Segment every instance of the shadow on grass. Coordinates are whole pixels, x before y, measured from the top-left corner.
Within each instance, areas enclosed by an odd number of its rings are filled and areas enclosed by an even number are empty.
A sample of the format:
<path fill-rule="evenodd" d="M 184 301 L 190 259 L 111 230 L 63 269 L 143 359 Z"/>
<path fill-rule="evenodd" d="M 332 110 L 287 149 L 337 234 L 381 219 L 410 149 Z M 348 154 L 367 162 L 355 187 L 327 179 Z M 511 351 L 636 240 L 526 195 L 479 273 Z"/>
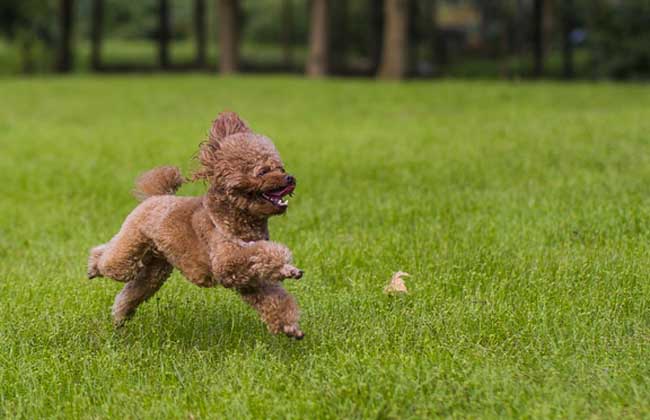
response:
<path fill-rule="evenodd" d="M 121 328 L 110 327 L 112 331 L 106 341 L 129 347 L 146 347 L 154 349 L 167 349 L 172 351 L 187 352 L 193 351 L 206 352 L 224 357 L 232 354 L 251 353 L 262 347 L 274 351 L 276 355 L 290 359 L 303 352 L 306 347 L 314 348 L 313 336 L 299 342 L 282 334 L 274 335 L 269 332 L 256 313 L 242 302 L 234 295 L 231 297 L 210 305 L 201 305 L 202 302 L 189 302 L 188 298 L 177 301 L 165 299 L 154 299 Z"/>

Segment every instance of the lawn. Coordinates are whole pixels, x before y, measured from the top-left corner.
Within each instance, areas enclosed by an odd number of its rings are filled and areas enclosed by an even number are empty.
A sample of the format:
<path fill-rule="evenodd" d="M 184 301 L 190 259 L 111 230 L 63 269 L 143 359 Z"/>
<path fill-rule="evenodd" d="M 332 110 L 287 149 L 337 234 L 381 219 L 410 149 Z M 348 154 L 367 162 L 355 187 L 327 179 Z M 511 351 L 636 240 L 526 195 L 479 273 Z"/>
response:
<path fill-rule="evenodd" d="M 102 63 L 108 67 L 129 68 L 138 68 L 142 71 L 154 71 L 159 67 L 158 46 L 153 40 L 125 40 L 117 38 L 107 38 L 102 45 Z M 249 41 L 242 44 L 242 60 L 248 67 L 252 66 L 262 70 L 266 67 L 275 67 L 284 65 L 283 51 L 280 45 L 268 44 L 259 44 Z M 19 74 L 22 70 L 22 60 L 20 51 L 15 44 L 11 44 L 0 38 L 0 77 Z M 190 65 L 194 62 L 196 54 L 196 46 L 192 40 L 172 41 L 170 47 L 170 60 L 173 66 L 181 67 Z M 52 48 L 42 44 L 38 44 L 34 47 L 33 56 L 34 72 L 46 73 L 53 68 L 55 59 Z M 91 67 L 90 60 L 90 42 L 86 40 L 79 40 L 75 54 L 74 69 L 78 72 L 89 72 Z M 293 65 L 298 69 L 303 68 L 307 56 L 306 46 L 296 45 L 293 49 Z M 206 52 L 207 68 L 217 69 L 217 47 L 209 44 Z M 476 77 L 481 74 L 476 69 L 486 63 L 472 63 L 467 71 L 454 70 L 453 74 Z M 487 76 L 498 74 L 497 70 L 487 70 Z"/>
<path fill-rule="evenodd" d="M 641 418 L 650 416 L 650 153 L 650 87 L 644 85 L 456 82 L 380 83 L 350 80 L 309 81 L 299 78 L 222 78 L 208 75 L 0 79 L 0 356 L 0 418 L 419 418 L 428 417 Z M 285 283 L 303 306 L 303 342 L 269 334 L 255 313 L 226 288 L 200 289 L 175 274 L 123 330 L 112 328 L 109 306 L 122 285 L 107 279 L 85 280 L 86 250 L 112 236 L 136 202 L 128 193 L 137 174 L 156 165 L 179 164 L 187 174 L 196 166 L 191 159 L 216 113 L 224 109 L 237 110 L 258 131 L 273 138 L 299 185 L 287 215 L 271 221 L 272 237 L 290 246 L 306 277 Z M 381 289 L 396 270 L 410 271 L 409 295 L 388 298 Z M 188 185 L 181 194 L 201 193 L 202 185 Z"/>

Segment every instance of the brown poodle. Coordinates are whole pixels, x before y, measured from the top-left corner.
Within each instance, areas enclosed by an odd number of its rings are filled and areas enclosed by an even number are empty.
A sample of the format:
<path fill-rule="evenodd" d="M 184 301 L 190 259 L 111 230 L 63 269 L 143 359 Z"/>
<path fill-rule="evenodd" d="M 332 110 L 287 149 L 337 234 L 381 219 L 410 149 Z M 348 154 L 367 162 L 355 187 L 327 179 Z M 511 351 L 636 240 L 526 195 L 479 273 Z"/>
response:
<path fill-rule="evenodd" d="M 175 267 L 191 282 L 202 287 L 212 287 L 219 284 L 237 291 L 247 303 L 257 310 L 270 331 L 301 339 L 304 335 L 298 326 L 299 312 L 295 299 L 284 290 L 280 282 L 287 278 L 300 279 L 304 273 L 292 264 L 289 248 L 269 240 L 268 217 L 286 212 L 288 204 L 284 197 L 292 193 L 296 184 L 295 178 L 285 172 L 279 154 L 270 139 L 255 133 L 234 113 L 222 113 L 213 123 L 207 140 L 201 144 L 198 157 L 202 166 L 191 179 L 208 181 L 209 189 L 205 195 L 197 197 L 178 197 L 173 195 L 184 181 L 178 169 L 174 167 L 157 168 L 143 174 L 136 182 L 135 194 L 142 202 L 129 214 L 118 233 L 110 241 L 91 249 L 88 266 L 88 278 L 107 277 L 127 283 L 115 300 L 112 313 L 116 325 L 121 325 L 135 313 L 137 307 L 158 291 Z"/>

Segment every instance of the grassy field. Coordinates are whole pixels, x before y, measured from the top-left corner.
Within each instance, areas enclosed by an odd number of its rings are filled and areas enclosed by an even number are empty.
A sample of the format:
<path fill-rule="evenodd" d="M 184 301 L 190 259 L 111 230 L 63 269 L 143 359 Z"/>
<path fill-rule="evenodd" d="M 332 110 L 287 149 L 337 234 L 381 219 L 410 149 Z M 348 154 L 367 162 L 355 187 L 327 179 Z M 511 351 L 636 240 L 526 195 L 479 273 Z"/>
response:
<path fill-rule="evenodd" d="M 507 59 L 479 58 L 469 56 L 453 60 L 442 70 L 446 78 L 473 79 L 496 79 L 506 77 L 516 80 L 530 76 L 533 65 L 531 56 L 520 57 L 512 56 Z M 155 71 L 159 68 L 158 45 L 152 40 L 140 40 L 109 38 L 104 41 L 102 49 L 102 61 L 105 66 L 116 68 L 138 68 L 142 71 Z M 244 40 L 241 47 L 242 62 L 249 72 L 254 69 L 259 71 L 284 65 L 284 55 L 281 45 L 273 44 L 260 44 Z M 22 61 L 17 45 L 8 43 L 0 38 L 0 77 L 21 74 Z M 179 68 L 190 65 L 195 61 L 196 47 L 192 40 L 177 40 L 170 43 L 170 60 L 173 66 Z M 54 66 L 54 57 L 52 48 L 39 44 L 34 47 L 33 62 L 34 72 L 40 74 L 51 72 Z M 89 73 L 91 69 L 90 56 L 90 43 L 86 40 L 80 40 L 76 45 L 74 65 L 74 71 L 78 73 Z M 596 77 L 588 51 L 579 48 L 575 53 L 575 72 L 577 77 L 588 78 Z M 553 52 L 548 55 L 545 66 L 547 78 L 559 79 L 563 78 L 563 64 L 560 52 Z M 294 45 L 292 57 L 292 66 L 297 71 L 304 69 L 307 56 L 306 45 Z M 351 69 L 358 69 L 364 67 L 360 62 L 367 62 L 368 58 L 348 51 L 347 62 Z M 216 69 L 218 60 L 217 46 L 209 44 L 207 50 L 207 68 Z M 421 60 L 420 64 L 428 63 L 430 52 L 427 48 L 421 48 L 417 53 Z"/>
<path fill-rule="evenodd" d="M 148 69 L 154 71 L 159 67 L 158 46 L 154 41 L 136 40 L 106 39 L 103 44 L 102 51 L 102 61 L 104 65 L 123 67 L 139 67 L 143 70 Z M 283 65 L 283 52 L 280 45 L 268 45 L 245 42 L 242 46 L 241 53 L 243 62 L 248 65 L 266 66 Z M 0 37 L 0 77 L 19 74 L 22 70 L 22 58 L 17 45 L 8 43 Z M 197 48 L 191 40 L 171 42 L 170 47 L 170 60 L 173 66 L 187 66 L 194 62 Z M 34 47 L 33 56 L 34 73 L 42 73 L 51 72 L 54 66 L 54 58 L 53 49 L 39 44 Z M 74 70 L 79 73 L 89 72 L 91 68 L 90 59 L 90 43 L 84 40 L 76 43 Z M 305 46 L 300 45 L 293 48 L 293 65 L 298 69 L 303 68 L 307 54 Z M 217 46 L 209 44 L 207 50 L 207 67 L 217 69 Z M 463 76 L 476 76 L 477 70 L 481 64 L 470 64 L 471 70 L 456 73 Z M 490 69 L 484 73 L 484 77 L 491 77 L 495 71 Z"/>
<path fill-rule="evenodd" d="M 465 417 L 610 418 L 650 416 L 650 259 L 650 86 L 472 83 L 462 82 L 379 84 L 368 81 L 311 81 L 289 78 L 225 78 L 196 76 L 38 78 L 0 80 L 0 175 L 0 418 L 380 418 Z M 255 129 L 274 138 L 288 169 L 298 177 L 298 189 L 287 215 L 272 221 L 272 237 L 293 249 L 297 265 L 307 271 L 302 281 L 286 283 L 303 308 L 303 342 L 269 335 L 255 313 L 228 290 L 195 288 L 176 273 L 121 331 L 111 327 L 110 306 L 121 285 L 108 279 L 85 280 L 86 249 L 109 239 L 136 202 L 128 194 L 137 173 L 157 165 L 178 164 L 187 172 L 195 166 L 191 159 L 212 118 L 223 108 L 239 111 Z M 390 298 L 381 293 L 384 285 L 396 270 L 410 271 L 410 295 Z M 200 193 L 202 185 L 189 185 L 181 193 Z"/>

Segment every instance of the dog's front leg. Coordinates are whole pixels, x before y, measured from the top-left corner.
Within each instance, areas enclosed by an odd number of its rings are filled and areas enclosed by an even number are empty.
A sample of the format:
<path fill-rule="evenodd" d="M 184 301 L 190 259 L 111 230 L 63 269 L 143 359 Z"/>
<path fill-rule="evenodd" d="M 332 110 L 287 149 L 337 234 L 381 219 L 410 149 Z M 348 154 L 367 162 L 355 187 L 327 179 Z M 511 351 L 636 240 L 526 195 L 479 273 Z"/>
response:
<path fill-rule="evenodd" d="M 303 338 L 304 334 L 300 329 L 298 324 L 299 318 L 299 309 L 294 297 L 287 293 L 281 285 L 276 283 L 256 288 L 249 288 L 237 289 L 244 300 L 256 310 L 271 332 L 275 334 L 279 333 L 283 333 L 298 340 Z"/>
<path fill-rule="evenodd" d="M 304 272 L 292 265 L 292 255 L 287 247 L 270 241 L 258 241 L 244 246 L 226 244 L 222 244 L 212 256 L 213 275 L 226 287 L 242 288 L 255 287 L 276 283 L 288 278 L 300 279 Z"/>

